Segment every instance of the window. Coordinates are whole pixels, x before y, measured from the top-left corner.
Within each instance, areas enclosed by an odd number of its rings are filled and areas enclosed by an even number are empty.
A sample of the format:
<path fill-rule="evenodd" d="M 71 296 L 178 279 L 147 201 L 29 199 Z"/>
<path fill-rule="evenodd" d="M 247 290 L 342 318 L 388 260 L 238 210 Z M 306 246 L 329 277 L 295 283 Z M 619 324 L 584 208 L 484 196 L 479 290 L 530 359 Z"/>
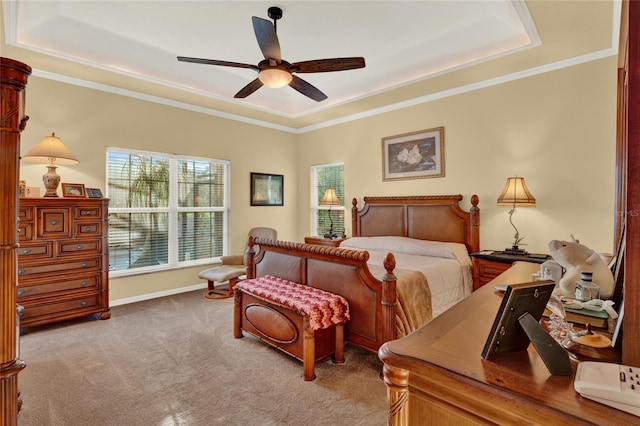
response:
<path fill-rule="evenodd" d="M 344 223 L 345 213 L 344 205 L 345 201 L 344 192 L 344 165 L 339 163 L 321 165 L 312 167 L 313 183 L 314 190 L 312 195 L 313 225 L 312 234 L 322 236 L 328 233 L 333 222 L 333 232 L 339 237 L 344 234 L 345 227 Z M 339 202 L 340 206 L 324 206 L 320 204 L 327 189 L 334 188 L 335 193 Z"/>
<path fill-rule="evenodd" d="M 107 196 L 110 200 L 109 251 L 110 270 L 115 277 L 210 262 L 212 258 L 220 257 L 228 252 L 228 214 L 229 162 L 221 160 L 197 158 L 110 148 L 107 152 Z"/>

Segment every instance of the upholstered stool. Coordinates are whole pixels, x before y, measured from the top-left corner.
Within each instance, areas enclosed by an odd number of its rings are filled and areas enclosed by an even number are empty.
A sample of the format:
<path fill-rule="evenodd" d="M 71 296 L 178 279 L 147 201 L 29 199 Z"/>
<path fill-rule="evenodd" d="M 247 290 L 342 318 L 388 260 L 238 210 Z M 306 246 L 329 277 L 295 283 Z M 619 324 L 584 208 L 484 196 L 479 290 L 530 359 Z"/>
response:
<path fill-rule="evenodd" d="M 333 363 L 344 363 L 344 323 L 350 319 L 350 314 L 347 300 L 341 296 L 312 287 L 268 275 L 263 277 L 239 281 L 235 287 L 234 326 L 234 337 L 241 338 L 243 329 L 265 342 L 302 361 L 304 381 L 315 380 L 315 362 L 331 354 Z"/>
<path fill-rule="evenodd" d="M 243 267 L 241 268 L 225 265 L 220 265 L 204 270 L 199 273 L 199 278 L 208 280 L 208 287 L 205 293 L 205 297 L 211 299 L 222 299 L 231 297 L 233 294 L 234 287 L 239 277 L 245 274 L 247 270 Z M 215 282 L 222 283 L 226 282 L 228 280 L 228 287 L 227 289 L 215 287 Z"/>

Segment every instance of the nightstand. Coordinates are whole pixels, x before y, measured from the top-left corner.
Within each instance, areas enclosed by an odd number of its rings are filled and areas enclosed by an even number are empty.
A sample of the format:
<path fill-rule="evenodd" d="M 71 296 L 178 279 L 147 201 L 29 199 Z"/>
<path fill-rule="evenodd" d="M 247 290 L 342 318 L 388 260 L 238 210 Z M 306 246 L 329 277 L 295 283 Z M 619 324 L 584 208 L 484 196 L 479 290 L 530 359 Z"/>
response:
<path fill-rule="evenodd" d="M 552 257 L 544 254 L 511 254 L 500 251 L 482 251 L 470 254 L 473 264 L 473 290 L 476 290 L 490 281 L 509 268 L 514 262 L 521 261 L 541 264 Z"/>
<path fill-rule="evenodd" d="M 310 244 L 326 246 L 333 247 L 338 247 L 342 241 L 346 240 L 348 238 L 343 238 L 341 237 L 332 239 L 328 238 L 325 238 L 321 236 L 310 236 L 305 238 L 305 243 Z"/>

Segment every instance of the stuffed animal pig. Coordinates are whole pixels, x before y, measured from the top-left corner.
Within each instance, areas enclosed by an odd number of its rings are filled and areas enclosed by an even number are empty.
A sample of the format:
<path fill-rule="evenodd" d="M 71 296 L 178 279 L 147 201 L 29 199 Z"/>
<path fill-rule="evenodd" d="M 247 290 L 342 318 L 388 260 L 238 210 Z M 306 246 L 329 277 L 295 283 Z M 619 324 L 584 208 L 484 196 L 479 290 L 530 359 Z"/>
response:
<path fill-rule="evenodd" d="M 581 244 L 575 238 L 573 242 L 554 240 L 550 241 L 549 246 L 550 253 L 554 260 L 563 267 L 566 271 L 555 290 L 554 294 L 570 297 L 575 297 L 575 290 L 577 283 L 581 278 L 581 272 L 585 271 L 593 273 L 592 281 L 600 287 L 600 299 L 605 300 L 610 299 L 613 295 L 615 285 L 612 273 L 603 259 L 600 255 L 591 249 Z"/>

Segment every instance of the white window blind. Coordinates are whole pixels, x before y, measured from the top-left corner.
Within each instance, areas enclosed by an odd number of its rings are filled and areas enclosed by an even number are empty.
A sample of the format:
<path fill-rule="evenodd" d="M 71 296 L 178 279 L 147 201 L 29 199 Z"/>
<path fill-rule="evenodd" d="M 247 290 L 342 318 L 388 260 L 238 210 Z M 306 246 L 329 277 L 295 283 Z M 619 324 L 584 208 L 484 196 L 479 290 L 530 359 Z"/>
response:
<path fill-rule="evenodd" d="M 311 168 L 313 180 L 312 209 L 313 213 L 312 230 L 312 235 L 324 236 L 329 230 L 333 221 L 333 231 L 338 237 L 342 236 L 345 231 L 345 220 L 344 171 L 344 167 L 343 163 L 333 163 L 314 166 Z M 334 188 L 338 199 L 341 205 L 337 206 L 322 206 L 320 203 L 327 189 Z"/>
<path fill-rule="evenodd" d="M 158 153 L 153 153 L 111 148 L 107 152 L 107 196 L 110 200 L 109 251 L 111 275 L 119 276 L 205 263 L 228 253 L 228 211 L 229 161 L 187 157 Z"/>

